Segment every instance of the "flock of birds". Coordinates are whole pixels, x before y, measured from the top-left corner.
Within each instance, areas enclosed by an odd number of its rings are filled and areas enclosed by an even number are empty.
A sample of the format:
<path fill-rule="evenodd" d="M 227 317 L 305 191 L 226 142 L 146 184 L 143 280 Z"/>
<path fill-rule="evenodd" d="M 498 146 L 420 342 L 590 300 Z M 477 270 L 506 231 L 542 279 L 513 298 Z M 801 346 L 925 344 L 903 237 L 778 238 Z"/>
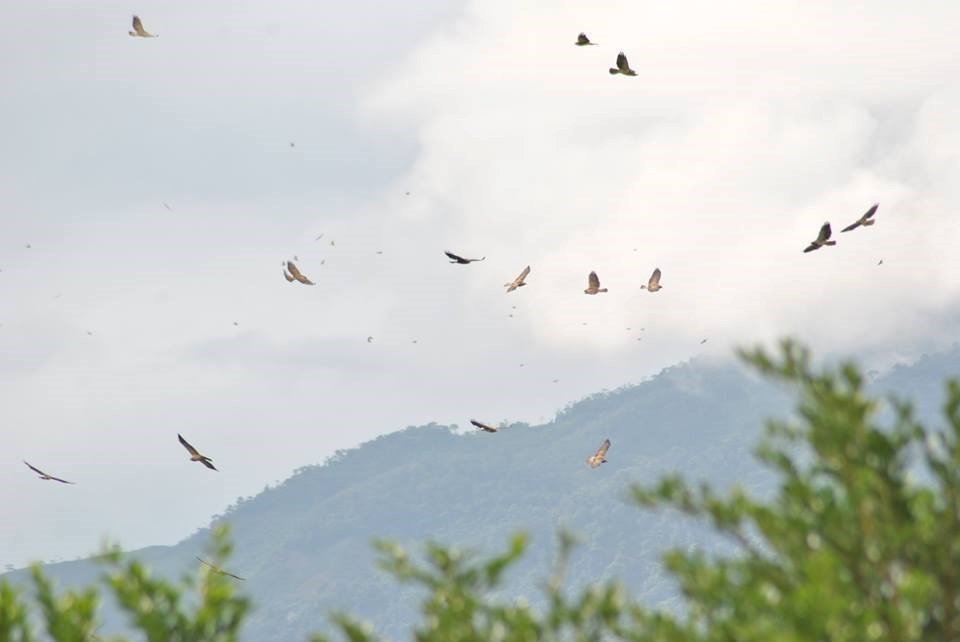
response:
<path fill-rule="evenodd" d="M 830 222 L 825 222 L 821 227 L 817 236 L 802 252 L 808 253 L 826 246 L 835 246 L 837 242 L 831 239 L 832 233 Z M 316 284 L 302 273 L 294 261 L 287 260 L 284 265 L 283 276 L 288 283 L 295 282 L 310 286 Z M 218 471 L 211 458 L 202 454 L 178 433 L 178 441 L 188 451 L 190 461 L 200 463 L 211 470 Z M 856 221 L 844 228 L 841 232 L 849 232 L 861 227 L 875 225 L 875 215 L 880 203 L 875 203 Z M 612 443 L 606 438 L 595 453 L 585 459 L 590 468 L 596 468 L 607 462 L 606 455 Z M 636 72 L 631 69 L 626 55 L 621 51 L 616 58 L 616 67 L 609 68 L 610 75 L 637 76 Z M 595 271 L 591 271 L 587 278 L 587 285 L 584 294 L 595 295 L 608 292 L 608 288 L 602 288 L 599 277 Z M 530 274 L 531 268 L 528 264 L 516 278 L 504 285 L 507 294 L 527 285 L 526 279 Z M 128 32 L 131 37 L 156 38 L 160 36 L 146 31 L 140 18 L 135 15 L 132 20 L 132 30 Z M 662 289 L 660 267 L 654 269 L 646 284 L 640 286 L 653 294 Z M 466 258 L 449 251 L 443 251 L 451 264 L 466 265 L 485 260 L 486 256 L 479 258 Z M 27 467 L 38 475 L 40 479 L 68 484 L 76 483 L 49 474 L 23 460 Z M 479 430 L 489 433 L 498 433 L 498 428 L 471 418 L 470 423 Z M 215 572 L 241 580 L 245 579 L 226 571 L 202 559 L 196 558 Z M 580 33 L 574 44 L 578 46 L 595 46 L 599 43 L 591 42 L 585 33 Z M 367 337 L 367 343 L 373 342 L 373 337 Z M 166 209 L 171 207 L 164 202 Z M 700 343 L 707 343 L 705 338 Z"/>

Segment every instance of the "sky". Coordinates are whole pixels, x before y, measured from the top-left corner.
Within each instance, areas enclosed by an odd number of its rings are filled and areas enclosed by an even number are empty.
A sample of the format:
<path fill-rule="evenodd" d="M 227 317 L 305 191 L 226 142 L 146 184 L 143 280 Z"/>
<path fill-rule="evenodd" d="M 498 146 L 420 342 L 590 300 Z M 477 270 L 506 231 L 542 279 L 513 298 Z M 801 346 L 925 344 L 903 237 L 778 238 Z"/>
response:
<path fill-rule="evenodd" d="M 128 548 L 178 542 L 235 501 L 372 437 L 416 424 L 549 420 L 558 409 L 586 395 L 638 381 L 685 359 L 730 359 L 732 348 L 794 335 L 824 354 L 854 355 L 880 368 L 949 346 L 960 338 L 960 231 L 955 204 L 960 196 L 960 46 L 955 37 L 960 5 L 944 1 L 672 2 L 527 2 L 510 0 L 195 3 L 38 1 L 7 6 L 0 48 L 0 414 L 5 438 L 0 454 L 0 565 L 86 556 L 108 538 Z M 177 432 L 214 459 L 220 473 L 188 461 Z M 838 245 L 803 254 L 824 221 L 831 221 Z M 284 281 L 281 264 L 294 256 L 314 287 Z M 880 203 L 874 226 L 840 234 L 874 202 Z M 37 480 L 20 460 L 72 481 L 73 487 Z M 627 53 L 636 78 L 608 74 L 620 50 Z M 529 285 L 506 295 L 502 286 L 530 264 Z M 157 39 L 127 37 L 134 11 Z M 592 269 L 610 292 L 592 297 L 582 293 Z M 661 292 L 640 290 L 655 266 L 663 271 Z M 465 266 L 447 263 L 443 250 L 486 260 Z M 572 45 L 581 30 L 599 46 Z"/>

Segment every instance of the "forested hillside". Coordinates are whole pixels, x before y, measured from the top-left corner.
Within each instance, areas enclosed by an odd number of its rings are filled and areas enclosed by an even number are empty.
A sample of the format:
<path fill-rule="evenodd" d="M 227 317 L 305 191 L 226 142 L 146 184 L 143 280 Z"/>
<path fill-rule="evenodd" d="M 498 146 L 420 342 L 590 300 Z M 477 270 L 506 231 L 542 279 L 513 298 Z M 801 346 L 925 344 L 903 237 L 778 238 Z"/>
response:
<path fill-rule="evenodd" d="M 244 633 L 249 642 L 305 640 L 308 633 L 327 629 L 326 613 L 340 609 L 370 620 L 378 630 L 398 639 L 414 619 L 413 608 L 418 595 L 376 570 L 369 542 L 375 537 L 394 540 L 416 549 L 425 539 L 488 551 L 502 548 L 508 534 L 522 529 L 532 536 L 531 550 L 508 580 L 509 591 L 536 601 L 552 560 L 557 529 L 564 526 L 582 538 L 569 570 L 569 586 L 577 587 L 597 579 L 620 577 L 640 598 L 652 604 L 673 605 L 676 593 L 659 564 L 658 554 L 668 546 L 724 546 L 703 527 L 675 514 L 644 512 L 624 500 L 631 481 L 652 481 L 664 473 L 680 471 L 691 479 L 706 479 L 720 487 L 735 483 L 761 494 L 770 490 L 770 478 L 749 455 L 767 417 L 788 415 L 793 405 L 784 392 L 747 374 L 741 367 L 693 363 L 670 368 L 645 383 L 585 399 L 564 410 L 549 425 L 508 425 L 495 434 L 467 431 L 470 413 L 484 420 L 481 410 L 469 409 L 460 428 L 433 425 L 407 428 L 341 453 L 321 465 L 304 467 L 281 485 L 229 509 L 221 518 L 232 524 L 235 553 L 228 569 L 248 579 L 243 585 L 257 606 Z M 876 378 L 873 386 L 921 400 L 921 416 L 931 415 L 942 398 L 942 378 L 960 373 L 960 350 L 954 349 Z M 174 547 L 151 547 L 133 553 L 161 574 L 173 577 L 194 564 L 209 536 L 204 528 Z M 91 583 L 100 571 L 90 562 L 68 562 L 46 567 L 63 585 Z M 612 441 L 607 464 L 592 470 L 584 462 L 605 437 Z M 124 626 L 107 615 L 106 633 Z"/>

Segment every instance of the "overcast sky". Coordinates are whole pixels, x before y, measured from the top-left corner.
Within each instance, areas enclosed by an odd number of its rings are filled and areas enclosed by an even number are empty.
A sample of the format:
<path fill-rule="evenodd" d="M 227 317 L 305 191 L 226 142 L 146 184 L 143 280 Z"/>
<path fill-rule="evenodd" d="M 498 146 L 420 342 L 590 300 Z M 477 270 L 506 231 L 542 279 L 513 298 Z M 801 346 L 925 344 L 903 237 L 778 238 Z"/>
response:
<path fill-rule="evenodd" d="M 732 346 L 796 334 L 822 352 L 859 355 L 878 366 L 906 360 L 959 339 L 960 248 L 960 85 L 959 4 L 945 1 L 675 2 L 525 2 L 514 0 L 298 2 L 35 2 L 5 6 L 0 47 L 0 420 L 0 565 L 94 553 L 105 535 L 128 547 L 177 542 L 233 502 L 345 447 L 416 423 L 544 419 L 583 395 L 636 381 L 687 358 L 726 358 Z M 824 220 L 832 222 L 838 246 L 802 254 Z M 280 262 L 296 255 L 315 288 L 284 281 Z M 178 431 L 217 462 L 219 474 L 188 461 Z M 876 226 L 841 235 L 839 231 L 879 200 Z M 70 487 L 34 479 L 20 460 L 79 483 Z M 529 286 L 505 296 L 503 285 L 530 264 Z M 134 11 L 159 39 L 127 37 Z M 588 271 L 596 269 L 609 294 L 584 296 Z M 607 74 L 622 49 L 638 77 Z M 467 266 L 447 264 L 443 249 L 487 260 Z M 659 265 L 664 289 L 654 295 L 639 288 Z M 600 46 L 572 46 L 582 29 Z"/>

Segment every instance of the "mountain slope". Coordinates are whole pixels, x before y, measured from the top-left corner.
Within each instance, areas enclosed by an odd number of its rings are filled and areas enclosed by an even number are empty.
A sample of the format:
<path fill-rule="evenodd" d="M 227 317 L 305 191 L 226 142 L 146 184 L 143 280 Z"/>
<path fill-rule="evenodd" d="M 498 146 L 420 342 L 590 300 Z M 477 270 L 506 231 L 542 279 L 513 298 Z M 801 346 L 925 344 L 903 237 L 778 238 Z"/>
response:
<path fill-rule="evenodd" d="M 787 415 L 791 402 L 782 390 L 751 377 L 738 367 L 695 363 L 670 368 L 643 384 L 588 398 L 561 412 L 553 422 L 542 426 L 512 425 L 495 434 L 457 431 L 435 425 L 408 428 L 339 454 L 321 465 L 302 468 L 283 484 L 231 508 L 223 518 L 232 525 L 236 552 L 228 568 L 249 579 L 242 587 L 252 595 L 256 608 L 245 631 L 247 641 L 304 641 L 308 633 L 327 628 L 325 613 L 341 609 L 373 621 L 378 630 L 398 640 L 415 618 L 416 591 L 397 584 L 375 568 L 370 542 L 375 537 L 396 540 L 414 548 L 427 539 L 490 552 L 503 546 L 508 534 L 522 529 L 533 536 L 533 548 L 508 580 L 509 592 L 535 599 L 553 557 L 555 530 L 563 525 L 582 537 L 568 574 L 571 587 L 617 576 L 647 602 L 669 606 L 676 603 L 676 592 L 659 566 L 659 555 L 667 546 L 723 546 L 701 525 L 672 514 L 644 512 L 624 501 L 630 484 L 678 471 L 693 479 L 706 479 L 722 487 L 737 482 L 757 494 L 772 490 L 771 478 L 749 457 L 766 417 Z M 924 406 L 940 402 L 942 377 L 957 373 L 960 351 L 956 350 L 896 369 L 875 382 L 877 388 L 924 400 Z M 161 574 L 174 577 L 193 565 L 209 534 L 203 529 L 174 547 L 151 547 L 133 553 Z M 66 586 L 93 581 L 100 569 L 83 561 L 51 565 L 47 569 Z M 605 437 L 612 440 L 608 463 L 593 471 L 584 462 Z M 123 626 L 106 612 L 107 632 Z"/>

